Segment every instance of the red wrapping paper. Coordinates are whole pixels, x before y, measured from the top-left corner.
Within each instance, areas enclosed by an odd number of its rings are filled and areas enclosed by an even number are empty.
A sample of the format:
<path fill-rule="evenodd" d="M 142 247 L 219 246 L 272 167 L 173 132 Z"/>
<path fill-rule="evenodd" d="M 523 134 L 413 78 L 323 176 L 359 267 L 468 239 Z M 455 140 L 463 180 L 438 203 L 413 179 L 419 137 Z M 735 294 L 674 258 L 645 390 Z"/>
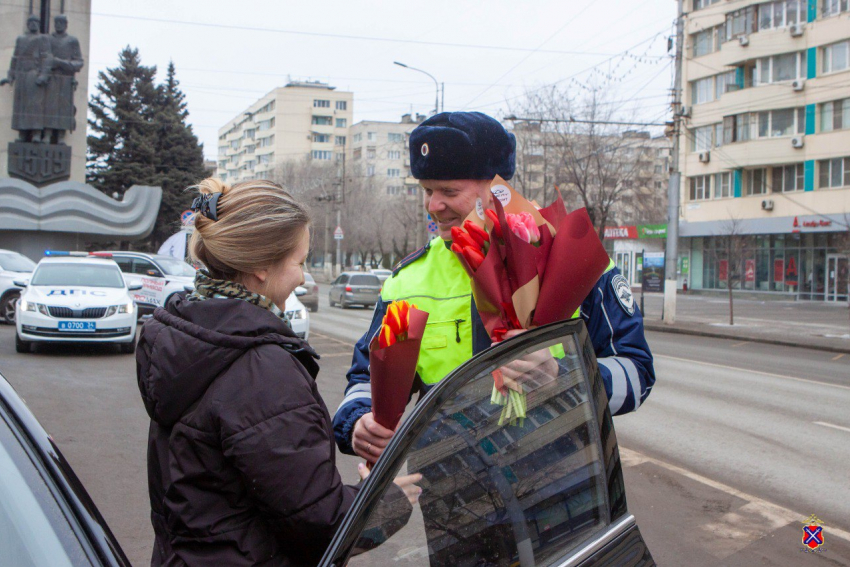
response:
<path fill-rule="evenodd" d="M 409 325 L 406 339 L 384 348 L 379 348 L 377 334 L 370 343 L 370 370 L 372 397 L 372 410 L 375 420 L 386 429 L 395 430 L 403 414 L 410 397 L 416 370 L 422 338 L 428 317 L 428 313 L 411 307 L 409 311 Z"/>

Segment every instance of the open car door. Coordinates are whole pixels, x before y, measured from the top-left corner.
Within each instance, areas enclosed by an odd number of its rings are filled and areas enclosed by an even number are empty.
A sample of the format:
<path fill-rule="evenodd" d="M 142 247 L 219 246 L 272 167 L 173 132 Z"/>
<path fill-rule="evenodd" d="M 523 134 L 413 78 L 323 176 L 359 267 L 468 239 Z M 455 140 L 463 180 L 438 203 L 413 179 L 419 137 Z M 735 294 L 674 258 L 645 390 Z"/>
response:
<path fill-rule="evenodd" d="M 370 474 L 320 564 L 324 567 L 393 565 L 408 566 L 550 566 L 655 565 L 633 518 L 627 510 L 620 459 L 610 411 L 591 342 L 581 319 L 543 326 L 494 346 L 455 370 L 425 396 L 406 419 Z M 525 396 L 526 418 L 513 424 L 499 423 L 503 407 L 491 402 L 494 380 L 491 373 L 499 368 L 508 376 L 521 369 L 520 381 Z M 391 485 L 396 475 L 422 473 L 420 502 L 413 506 L 386 506 L 387 500 L 398 502 L 398 491 Z"/>

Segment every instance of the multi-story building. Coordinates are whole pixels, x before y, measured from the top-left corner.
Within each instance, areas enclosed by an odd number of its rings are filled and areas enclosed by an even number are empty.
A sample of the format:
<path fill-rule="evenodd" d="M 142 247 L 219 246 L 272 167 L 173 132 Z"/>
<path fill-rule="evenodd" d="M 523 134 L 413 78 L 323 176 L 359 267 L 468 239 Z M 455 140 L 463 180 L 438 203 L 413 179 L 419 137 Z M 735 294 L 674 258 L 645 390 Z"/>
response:
<path fill-rule="evenodd" d="M 689 284 L 692 289 L 725 289 L 728 281 L 743 291 L 770 293 L 804 299 L 837 300 L 847 299 L 850 208 L 850 3 L 846 0 L 781 0 L 770 2 L 747 0 L 689 0 L 683 68 L 684 93 L 683 124 L 680 160 L 682 172 L 680 234 L 683 238 L 681 253 L 690 256 Z M 720 245 L 730 235 L 741 244 L 740 259 L 732 258 Z"/>
<path fill-rule="evenodd" d="M 332 86 L 319 82 L 290 82 L 285 86 L 274 89 L 231 120 L 219 130 L 218 160 L 217 175 L 230 183 L 268 175 L 276 165 L 289 160 L 310 159 L 331 162 L 342 159 L 353 114 L 353 92 L 338 91 Z"/>
<path fill-rule="evenodd" d="M 361 121 L 352 126 L 349 133 L 350 141 L 347 147 L 348 167 L 366 178 L 374 178 L 374 185 L 388 196 L 417 195 L 418 182 L 410 176 L 409 139 L 410 134 L 425 117 L 421 115 L 404 114 L 400 122 L 372 121 Z"/>

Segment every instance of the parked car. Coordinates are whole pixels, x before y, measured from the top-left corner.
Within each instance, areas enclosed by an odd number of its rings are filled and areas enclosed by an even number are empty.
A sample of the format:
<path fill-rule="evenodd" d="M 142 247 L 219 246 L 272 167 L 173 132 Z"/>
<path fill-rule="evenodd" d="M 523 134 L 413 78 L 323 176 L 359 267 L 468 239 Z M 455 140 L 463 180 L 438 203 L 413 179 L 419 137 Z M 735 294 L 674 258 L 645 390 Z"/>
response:
<path fill-rule="evenodd" d="M 351 272 L 344 272 L 332 283 L 329 293 L 330 306 L 333 307 L 338 304 L 344 309 L 352 305 L 362 305 L 366 307 L 373 307 L 379 299 L 382 286 L 381 280 L 374 274 Z"/>
<path fill-rule="evenodd" d="M 291 327 L 298 337 L 308 341 L 309 337 L 309 316 L 306 308 L 296 296 L 294 292 L 287 297 L 284 310 L 286 318 L 289 322 Z"/>
<path fill-rule="evenodd" d="M 126 251 L 113 251 L 102 253 L 112 255 L 112 259 L 117 263 L 129 284 L 140 284 L 141 288 L 133 295 L 140 310 L 140 314 L 151 313 L 157 307 L 164 306 L 175 293 L 182 292 L 189 286 L 193 288 L 196 269 L 185 261 L 169 256 Z"/>
<path fill-rule="evenodd" d="M 136 308 L 132 293 L 140 288 L 140 284 L 127 285 L 117 264 L 106 255 L 93 256 L 82 253 L 54 253 L 40 260 L 29 280 L 16 280 L 17 284 L 25 287 L 17 304 L 16 317 L 16 352 L 29 353 L 34 342 L 105 342 L 118 344 L 122 353 L 135 352 L 137 320 Z"/>
<path fill-rule="evenodd" d="M 55 566 L 60 565 L 131 566 L 129 561 L 92 500 L 51 437 L 45 431 L 6 379 L 0 374 L 0 531 L 3 535 L 2 564 L 7 565 Z"/>
<path fill-rule="evenodd" d="M 369 273 L 376 275 L 382 283 L 387 279 L 392 276 L 392 270 L 384 269 L 371 269 Z"/>
<path fill-rule="evenodd" d="M 29 279 L 37 263 L 19 253 L 14 251 L 0 249 L 0 321 L 13 325 L 15 321 L 15 305 L 20 295 L 21 287 L 15 285 L 14 280 Z"/>
<path fill-rule="evenodd" d="M 311 274 L 304 272 L 305 283 L 301 286 L 305 292 L 297 296 L 299 301 L 307 307 L 308 307 L 311 312 L 317 312 L 319 305 L 319 288 Z"/>
<path fill-rule="evenodd" d="M 546 325 L 501 343 L 471 359 L 429 390 L 401 425 L 365 481 L 321 562 L 322 567 L 353 565 L 441 565 L 558 566 L 655 565 L 633 517 L 628 511 L 618 448 L 606 394 L 586 328 L 579 319 Z M 559 356 L 557 367 L 546 372 L 534 371 L 519 378 L 525 395 L 526 417 L 513 425 L 502 419 L 503 406 L 492 403 L 493 371 L 533 352 L 545 350 Z M 393 480 L 398 474 L 423 474 L 418 511 L 401 504 L 387 507 Z"/>

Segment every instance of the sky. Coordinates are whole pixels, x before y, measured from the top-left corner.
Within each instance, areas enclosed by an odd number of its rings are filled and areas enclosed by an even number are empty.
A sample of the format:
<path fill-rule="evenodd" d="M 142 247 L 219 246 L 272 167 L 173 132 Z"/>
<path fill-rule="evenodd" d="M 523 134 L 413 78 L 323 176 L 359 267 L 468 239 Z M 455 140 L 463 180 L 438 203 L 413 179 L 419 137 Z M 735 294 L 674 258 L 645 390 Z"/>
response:
<path fill-rule="evenodd" d="M 369 120 L 398 121 L 407 112 L 427 114 L 434 109 L 435 84 L 427 75 L 394 65 L 395 60 L 426 71 L 445 84 L 444 110 L 477 110 L 501 118 L 521 101 L 524 93 L 555 84 L 580 94 L 582 85 L 603 82 L 611 103 L 622 118 L 662 123 L 668 115 L 673 63 L 667 52 L 667 39 L 673 32 L 676 3 L 672 0 L 488 0 L 302 1 L 144 0 L 92 0 L 90 62 L 87 66 L 90 96 L 99 72 L 116 65 L 119 51 L 127 45 L 138 48 L 144 65 L 157 65 L 159 80 L 172 60 L 188 102 L 189 120 L 203 145 L 206 158 L 215 160 L 218 129 L 272 89 L 292 80 L 320 80 L 354 93 L 354 121 Z"/>

